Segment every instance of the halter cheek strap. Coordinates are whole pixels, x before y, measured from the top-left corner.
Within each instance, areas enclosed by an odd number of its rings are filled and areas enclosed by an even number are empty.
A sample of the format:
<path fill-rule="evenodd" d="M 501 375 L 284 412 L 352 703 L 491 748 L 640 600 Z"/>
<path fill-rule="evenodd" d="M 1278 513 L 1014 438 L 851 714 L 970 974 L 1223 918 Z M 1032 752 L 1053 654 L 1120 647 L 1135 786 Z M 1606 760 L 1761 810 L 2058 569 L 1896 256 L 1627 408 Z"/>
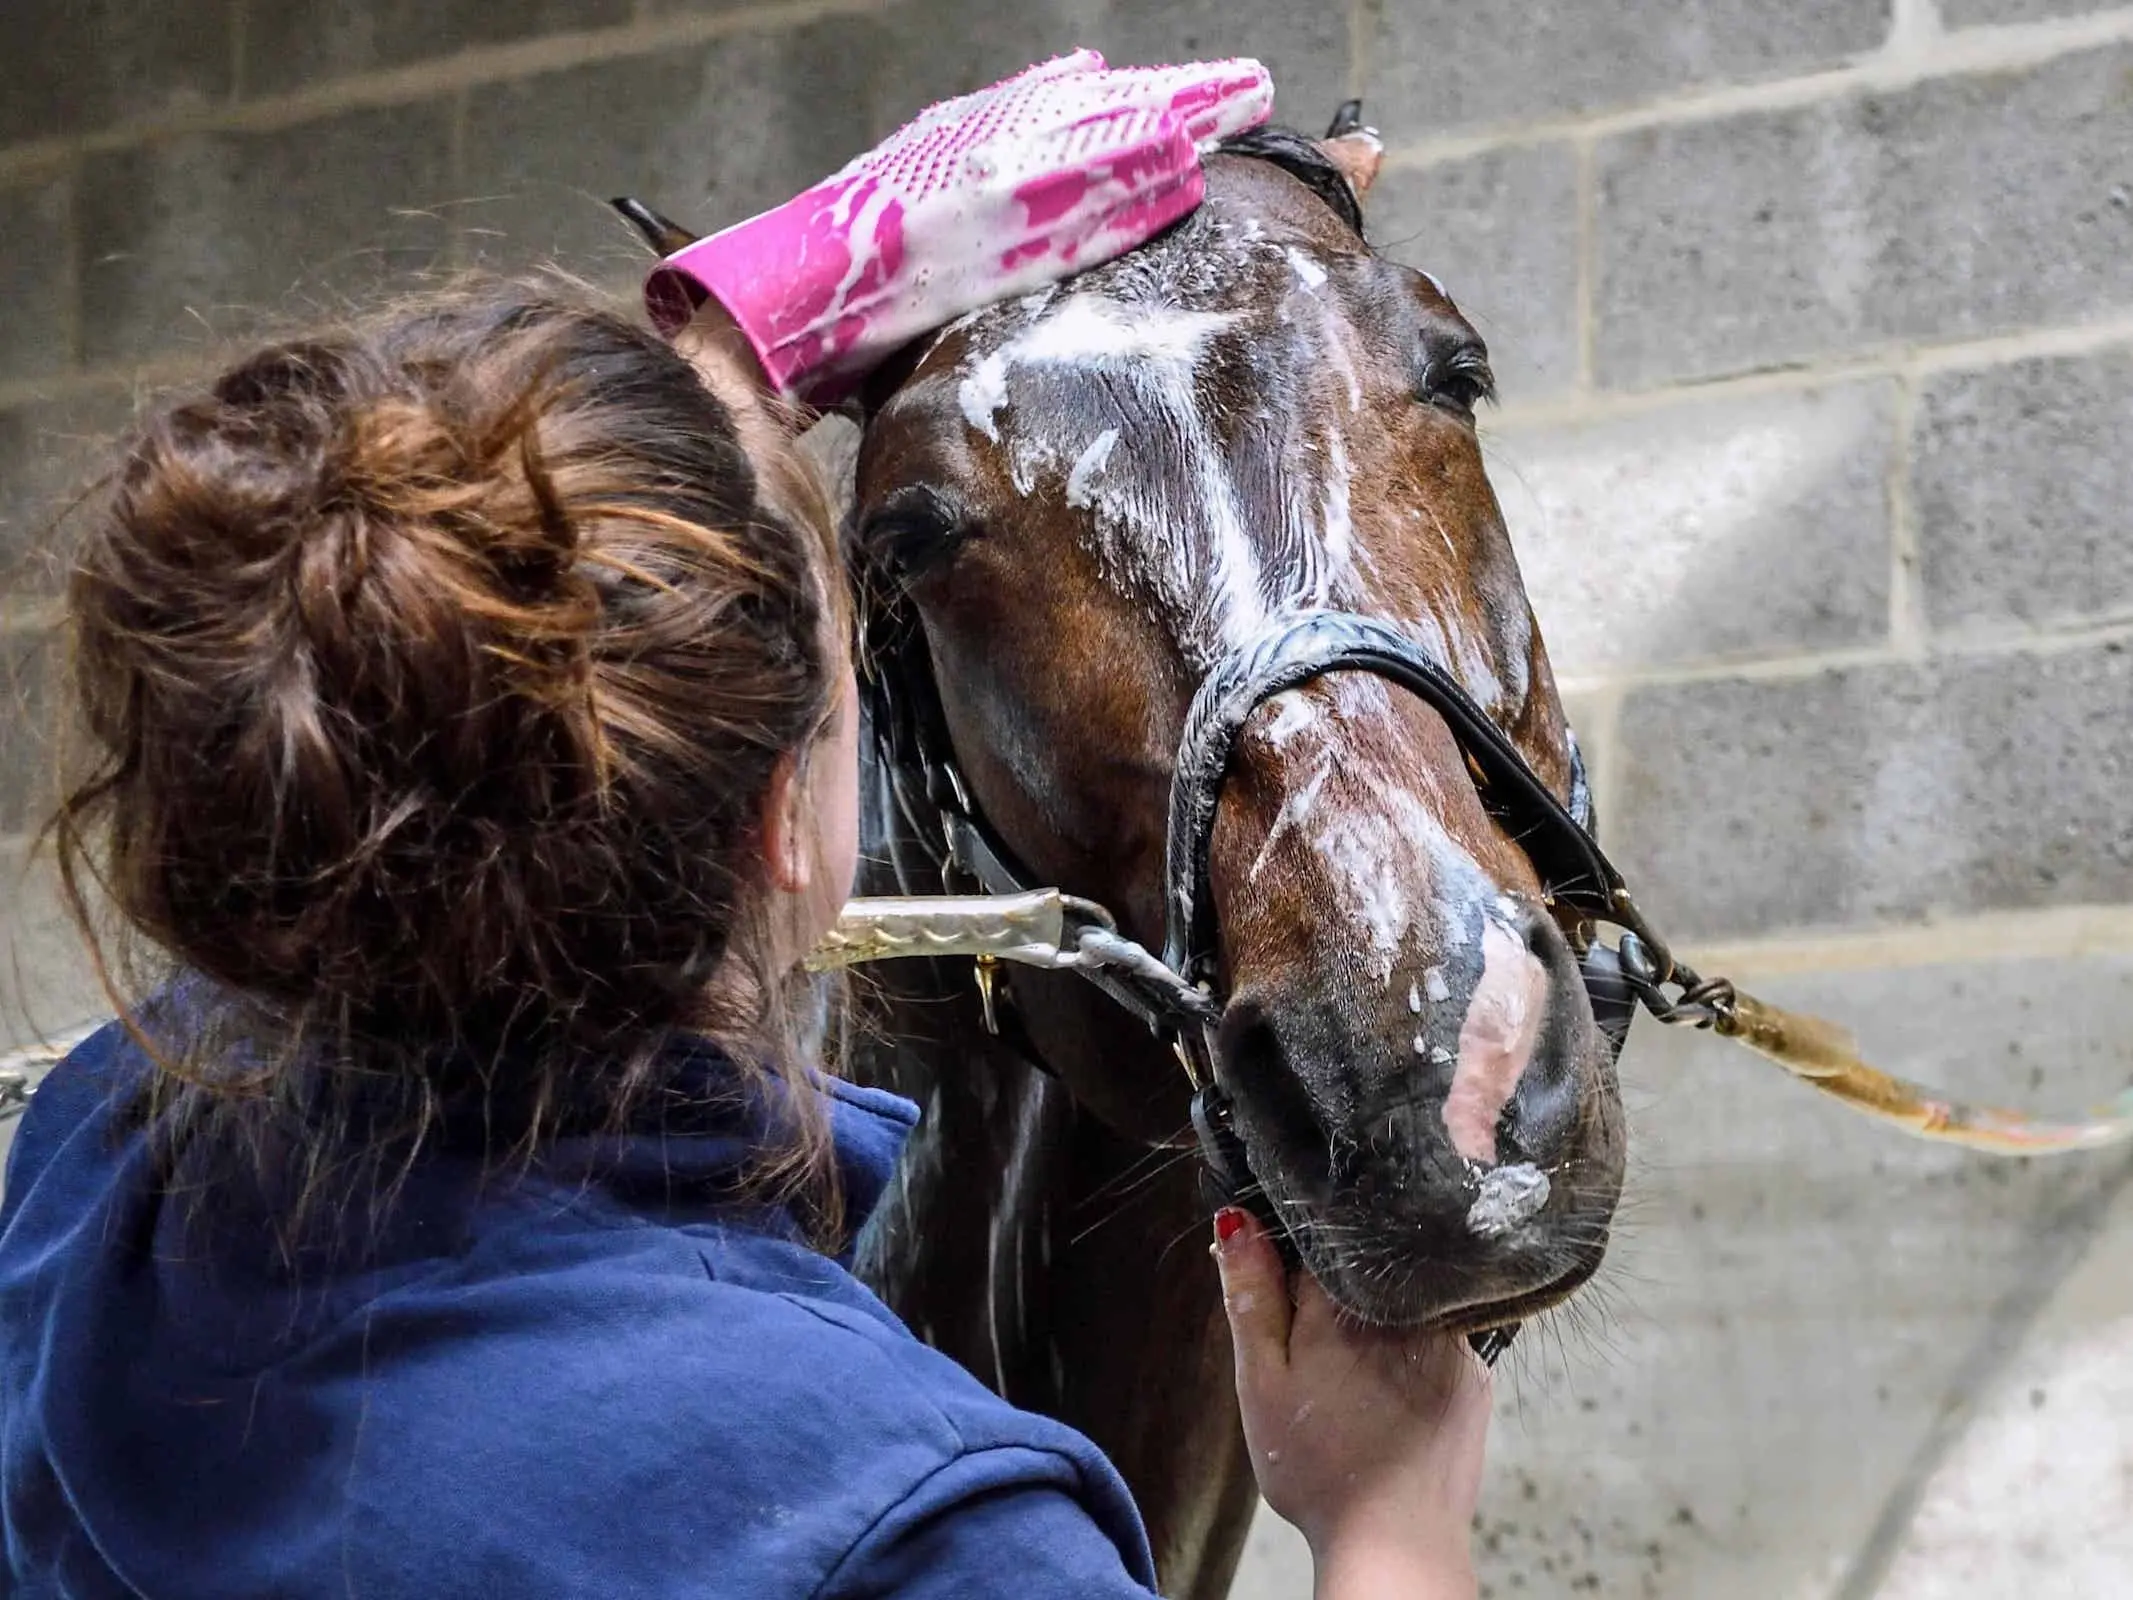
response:
<path fill-rule="evenodd" d="M 1483 782 L 1482 797 L 1497 815 L 1514 824 L 1520 847 L 1532 861 L 1546 897 L 1599 919 L 1611 916 L 1623 883 L 1590 834 L 1590 792 L 1573 741 L 1571 809 L 1566 809 L 1509 738 L 1442 667 L 1402 632 L 1379 619 L 1341 612 L 1312 611 L 1221 658 L 1203 680 L 1187 715 L 1174 768 L 1166 859 L 1166 963 L 1190 978 L 1206 978 L 1215 966 L 1215 933 L 1210 874 L 1213 825 L 1228 771 L 1245 723 L 1269 699 L 1335 671 L 1369 672 L 1417 695 L 1442 717 Z"/>
<path fill-rule="evenodd" d="M 1195 1090 L 1193 1124 L 1217 1193 L 1253 1206 L 1293 1262 L 1294 1238 L 1257 1183 L 1216 1070 L 1211 1035 L 1221 1016 L 1210 862 L 1214 822 L 1238 738 L 1252 713 L 1272 697 L 1334 671 L 1366 671 L 1416 694 L 1443 718 L 1480 781 L 1480 795 L 1531 859 L 1548 903 L 1578 912 L 1581 973 L 1596 1021 L 1610 1052 L 1618 1057 L 1637 1009 L 1737 1039 L 1818 1090 L 1915 1135 L 1999 1153 L 2036 1155 L 2133 1141 L 2133 1091 L 2091 1117 L 2050 1121 L 1956 1102 L 1867 1066 L 1839 1028 L 1741 995 L 1725 978 L 1706 979 L 1671 954 L 1592 835 L 1591 791 L 1573 739 L 1568 804 L 1542 781 L 1508 737 L 1439 663 L 1383 620 L 1346 613 L 1304 612 L 1216 662 L 1189 707 L 1174 766 L 1165 859 L 1165 951 L 1161 959 L 1120 935 L 1102 909 L 1081 901 L 1062 926 L 1058 959 L 1039 963 L 1079 971 L 1172 1044 Z M 871 629 L 869 711 L 897 807 L 938 863 L 943 889 L 1021 895 L 1037 882 L 983 818 L 953 758 L 922 634 L 907 617 L 877 616 Z M 977 968 L 988 1028 L 1001 1031 L 994 1001 L 994 956 L 980 953 Z M 1475 1335 L 1477 1347 L 1493 1358 L 1511 1333 Z M 1024 1035 L 1017 1047 L 1038 1069 L 1049 1071 L 1041 1051 Z M 1622 930 L 1613 949 L 1592 936 L 1601 922 Z"/>

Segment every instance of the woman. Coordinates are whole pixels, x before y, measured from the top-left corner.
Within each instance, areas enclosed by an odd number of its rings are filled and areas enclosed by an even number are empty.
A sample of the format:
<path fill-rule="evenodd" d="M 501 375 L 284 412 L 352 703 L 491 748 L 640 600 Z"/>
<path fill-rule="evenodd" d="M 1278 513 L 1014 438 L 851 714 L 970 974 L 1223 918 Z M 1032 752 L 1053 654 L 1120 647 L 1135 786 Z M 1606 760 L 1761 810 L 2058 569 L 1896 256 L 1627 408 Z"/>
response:
<path fill-rule="evenodd" d="M 83 538 L 68 596 L 83 714 L 98 762 L 54 824 L 66 881 L 104 890 L 159 980 L 47 1079 L 18 1135 L 0 1225 L 0 1489 L 12 1593 L 28 1596 L 1146 1595 L 1154 1576 L 1123 1482 L 1090 1444 L 1056 1422 L 1014 1410 L 916 1339 L 846 1271 L 846 1243 L 884 1185 L 915 1108 L 814 1072 L 792 1018 L 793 972 L 849 892 L 856 854 L 856 703 L 829 517 L 787 442 L 773 393 L 821 399 L 925 326 L 1131 245 L 1198 201 L 1197 141 L 1265 115 L 1263 75 L 1233 66 L 1117 75 L 1079 56 L 936 112 L 811 194 L 668 265 L 652 297 L 690 359 L 608 313 L 523 287 L 461 290 L 343 333 L 265 349 L 142 426 Z M 1322 1596 L 1471 1593 L 1466 1547 L 1487 1413 L 1486 1377 L 1454 1341 L 1399 1344 L 1346 1332 L 1308 1280 L 1291 1301 L 1274 1248 L 1239 1211 L 1216 1222 L 1247 1432 L 1267 1499 L 1311 1538 Z"/>

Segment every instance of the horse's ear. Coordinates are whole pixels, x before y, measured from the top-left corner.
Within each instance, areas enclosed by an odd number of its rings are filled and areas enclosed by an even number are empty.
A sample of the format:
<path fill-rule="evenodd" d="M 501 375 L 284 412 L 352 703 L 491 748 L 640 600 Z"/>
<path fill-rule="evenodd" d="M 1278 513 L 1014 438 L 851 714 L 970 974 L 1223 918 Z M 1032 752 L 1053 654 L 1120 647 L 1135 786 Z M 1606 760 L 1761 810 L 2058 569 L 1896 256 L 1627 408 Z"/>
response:
<path fill-rule="evenodd" d="M 1366 200 L 1383 160 L 1383 144 L 1377 133 L 1362 122 L 1362 104 L 1360 100 L 1351 100 L 1341 104 L 1320 147 L 1343 173 L 1359 202 Z"/>
<path fill-rule="evenodd" d="M 699 236 L 675 223 L 634 198 L 621 197 L 611 200 L 610 204 L 662 259 L 695 242 Z"/>

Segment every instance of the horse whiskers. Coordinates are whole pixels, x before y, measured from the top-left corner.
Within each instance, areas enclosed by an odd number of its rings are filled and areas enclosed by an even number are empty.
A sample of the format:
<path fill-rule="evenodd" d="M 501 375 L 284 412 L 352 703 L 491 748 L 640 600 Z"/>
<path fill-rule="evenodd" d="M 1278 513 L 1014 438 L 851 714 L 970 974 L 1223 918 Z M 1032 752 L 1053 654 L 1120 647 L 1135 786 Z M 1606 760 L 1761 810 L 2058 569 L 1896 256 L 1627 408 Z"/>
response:
<path fill-rule="evenodd" d="M 1604 1335 L 1610 1325 L 1604 1305 L 1596 1304 L 1584 1293 L 1530 1317 L 1528 1325 L 1537 1339 L 1553 1346 L 1556 1366 L 1565 1373 L 1577 1370 L 1578 1364 L 1572 1359 L 1572 1340 L 1590 1357 L 1597 1357 L 1601 1366 L 1612 1366 L 1621 1359 L 1622 1350 Z"/>
<path fill-rule="evenodd" d="M 1125 1215 L 1139 1195 L 1158 1179 L 1175 1166 L 1175 1161 L 1141 1178 L 1132 1189 L 1116 1197 L 1116 1202 L 1099 1217 L 1077 1230 L 1067 1241 L 1069 1248 L 1079 1245 L 1095 1233 Z M 1099 1197 L 1093 1195 L 1077 1203 L 1072 1209 L 1079 1212 Z M 1177 1157 L 1177 1161 L 1192 1159 L 1194 1152 L 1183 1152 Z"/>
<path fill-rule="evenodd" d="M 1208 1231 L 1208 1225 L 1197 1220 L 1177 1232 L 1162 1248 L 1157 1254 L 1156 1265 L 1159 1270 L 1168 1265 L 1172 1253 L 1183 1243 L 1196 1237 L 1205 1237 Z"/>
<path fill-rule="evenodd" d="M 1196 1145 L 1177 1143 L 1191 1132 L 1189 1123 L 1168 1140 L 1144 1153 L 1077 1202 L 1076 1209 L 1115 1194 L 1130 1193 L 1146 1185 L 1184 1161 L 1197 1161 L 1201 1155 Z"/>

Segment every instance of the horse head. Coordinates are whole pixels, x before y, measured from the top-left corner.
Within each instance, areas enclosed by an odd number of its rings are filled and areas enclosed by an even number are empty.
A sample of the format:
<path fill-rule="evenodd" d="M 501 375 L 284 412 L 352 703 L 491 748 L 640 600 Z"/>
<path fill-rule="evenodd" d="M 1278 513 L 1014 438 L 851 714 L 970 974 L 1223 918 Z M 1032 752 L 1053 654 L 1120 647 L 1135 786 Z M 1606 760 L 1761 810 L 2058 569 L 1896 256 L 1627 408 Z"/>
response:
<path fill-rule="evenodd" d="M 1174 761 L 1194 690 L 1214 665 L 1295 617 L 1330 609 L 1379 619 L 1440 663 L 1566 805 L 1580 781 L 1576 752 L 1477 441 L 1474 412 L 1492 393 L 1485 344 L 1435 280 L 1383 258 L 1365 243 L 1359 201 L 1376 169 L 1376 141 L 1338 125 L 1326 141 L 1261 130 L 1208 157 L 1206 204 L 1162 238 L 1050 290 L 964 318 L 905 360 L 877 389 L 857 468 L 853 553 L 929 656 L 940 718 L 976 808 L 1037 877 L 1114 908 L 1128 935 L 1163 942 L 1166 822 Z M 1579 918 L 1552 900 L 1519 834 L 1439 710 L 1377 677 L 1340 671 L 1275 696 L 1248 719 L 1218 794 L 1209 862 L 1218 990 L 1227 998 L 1213 1054 L 1254 1179 L 1320 1282 L 1362 1322 L 1475 1330 L 1516 1320 L 1563 1298 L 1597 1268 L 1620 1188 L 1625 1138 L 1610 1046 L 1581 979 Z M 1151 1139 L 1175 1131 L 1186 1091 L 1174 1065 L 1137 1024 L 1064 978 L 1017 979 L 1016 1004 L 1030 1041 L 1079 1099 L 1120 1132 Z"/>

